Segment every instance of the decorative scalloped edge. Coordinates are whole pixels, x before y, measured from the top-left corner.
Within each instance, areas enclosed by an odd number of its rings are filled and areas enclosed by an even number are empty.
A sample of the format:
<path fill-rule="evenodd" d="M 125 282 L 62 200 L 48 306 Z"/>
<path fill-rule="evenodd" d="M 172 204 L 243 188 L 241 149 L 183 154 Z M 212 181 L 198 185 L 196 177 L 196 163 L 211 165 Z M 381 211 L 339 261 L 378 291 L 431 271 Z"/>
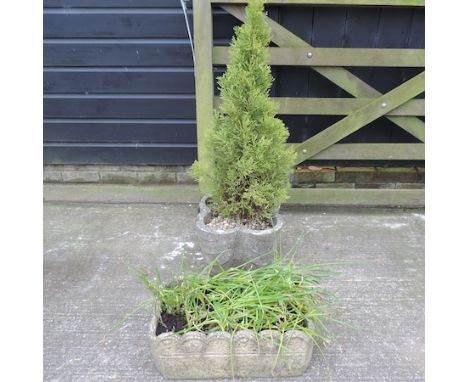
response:
<path fill-rule="evenodd" d="M 274 342 L 279 340 L 281 336 L 279 331 L 264 330 L 257 334 L 250 330 L 242 330 L 235 333 L 233 337 L 229 332 L 216 332 L 207 334 L 199 332 L 190 332 L 182 334 L 170 332 L 155 336 L 156 326 L 156 317 L 153 316 L 150 326 L 150 338 L 158 353 L 164 354 L 164 358 L 173 355 L 209 354 L 226 355 L 239 354 L 262 355 L 269 354 L 274 355 L 278 354 L 278 345 Z M 285 332 L 283 339 L 283 344 L 286 348 L 280 354 L 288 355 L 307 352 L 313 345 L 311 338 L 304 332 L 297 330 L 290 330 Z M 214 345 L 218 349 L 213 349 Z"/>
<path fill-rule="evenodd" d="M 283 343 L 284 349 L 280 350 L 275 342 L 281 338 L 281 333 L 276 330 L 264 330 L 257 334 L 251 330 L 242 330 L 232 334 L 222 331 L 207 334 L 199 332 L 191 332 L 180 334 L 172 332 L 155 335 L 160 308 L 160 303 L 155 304 L 155 313 L 150 321 L 149 332 L 151 348 L 156 367 L 163 376 L 170 379 L 203 379 L 245 377 L 282 377 L 302 375 L 309 365 L 312 357 L 313 347 L 313 341 L 305 332 L 298 330 L 288 330 L 283 337 Z"/>

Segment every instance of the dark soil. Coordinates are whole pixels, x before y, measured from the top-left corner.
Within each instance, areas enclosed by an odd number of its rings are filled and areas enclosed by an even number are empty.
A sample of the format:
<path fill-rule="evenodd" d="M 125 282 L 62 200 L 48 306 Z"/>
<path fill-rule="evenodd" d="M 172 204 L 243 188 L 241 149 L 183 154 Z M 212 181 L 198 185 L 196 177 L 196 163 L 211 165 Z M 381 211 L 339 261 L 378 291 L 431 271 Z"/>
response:
<path fill-rule="evenodd" d="M 187 323 L 183 314 L 178 315 L 174 315 L 166 312 L 162 312 L 161 317 L 158 323 L 156 330 L 156 335 L 163 333 L 170 332 L 174 331 L 175 332 L 182 330 L 186 325 Z"/>
<path fill-rule="evenodd" d="M 177 332 L 185 328 L 187 324 L 187 322 L 183 313 L 176 315 L 168 313 L 165 311 L 162 313 L 156 329 L 156 335 L 168 332 Z M 208 333 L 213 327 L 209 325 L 202 326 L 202 332 Z M 300 325 L 307 328 L 307 322 L 303 321 Z M 278 325 L 282 324 L 282 322 L 277 322 Z M 285 321 L 284 320 L 279 321 Z"/>

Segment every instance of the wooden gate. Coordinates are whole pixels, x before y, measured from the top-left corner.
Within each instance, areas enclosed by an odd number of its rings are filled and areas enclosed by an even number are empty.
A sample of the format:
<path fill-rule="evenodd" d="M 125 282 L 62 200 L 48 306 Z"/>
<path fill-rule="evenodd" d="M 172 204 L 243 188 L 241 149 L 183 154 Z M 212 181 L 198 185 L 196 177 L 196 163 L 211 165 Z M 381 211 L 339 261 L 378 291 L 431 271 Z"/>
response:
<path fill-rule="evenodd" d="M 356 98 L 273 98 L 279 102 L 280 114 L 313 115 L 346 115 L 342 119 L 300 144 L 294 144 L 297 154 L 296 165 L 310 159 L 331 160 L 424 160 L 425 125 L 417 116 L 424 116 L 424 99 L 412 99 L 424 92 L 425 71 L 383 94 L 344 68 L 358 66 L 377 67 L 424 67 L 424 49 L 373 49 L 351 48 L 316 48 L 267 16 L 268 23 L 272 31 L 272 41 L 277 47 L 270 48 L 270 65 L 297 65 L 311 68 Z M 193 6 L 195 41 L 195 56 L 198 157 L 201 161 L 205 160 L 204 145 L 206 134 L 213 126 L 213 108 L 219 104 L 219 98 L 214 96 L 214 86 L 213 65 L 223 65 L 229 62 L 228 47 L 213 47 L 212 4 L 217 5 L 240 20 L 245 20 L 245 0 L 194 0 Z M 291 189 L 291 202 L 322 204 L 394 205 L 411 206 L 424 204 L 424 190 L 342 189 Z M 338 142 L 373 121 L 383 116 L 418 139 L 422 143 L 376 143 L 343 144 Z M 266 0 L 266 4 L 277 5 L 311 5 L 424 6 L 424 0 Z"/>

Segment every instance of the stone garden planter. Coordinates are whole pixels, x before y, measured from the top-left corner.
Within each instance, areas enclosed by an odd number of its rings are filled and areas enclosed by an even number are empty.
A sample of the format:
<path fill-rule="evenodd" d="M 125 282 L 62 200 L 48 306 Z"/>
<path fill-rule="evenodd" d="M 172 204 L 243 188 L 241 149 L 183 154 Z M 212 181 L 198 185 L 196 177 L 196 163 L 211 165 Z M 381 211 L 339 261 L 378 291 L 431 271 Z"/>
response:
<path fill-rule="evenodd" d="M 287 331 L 283 339 L 284 349 L 278 353 L 278 345 L 281 334 L 277 331 L 262 331 L 258 337 L 251 330 L 243 330 L 236 333 L 233 337 L 227 332 L 218 332 L 207 334 L 199 332 L 190 332 L 182 335 L 171 332 L 155 335 L 158 315 L 156 310 L 156 315 L 151 319 L 150 332 L 151 349 L 158 371 L 167 379 L 201 379 L 247 377 L 286 377 L 302 375 L 309 365 L 312 356 L 313 346 L 313 340 L 303 332 L 298 330 Z"/>
<path fill-rule="evenodd" d="M 232 229 L 226 230 L 214 230 L 206 224 L 211 214 L 211 210 L 207 205 L 208 196 L 204 196 L 199 205 L 199 211 L 196 223 L 196 228 L 199 244 L 203 254 L 211 260 L 218 256 L 221 264 L 228 262 L 233 265 L 241 264 L 252 259 L 253 264 L 258 266 L 265 265 L 271 262 L 272 258 L 272 252 L 278 244 L 279 234 L 283 226 L 283 220 L 280 214 L 275 214 L 273 221 L 274 224 L 272 228 L 263 230 L 253 230 L 240 225 Z"/>

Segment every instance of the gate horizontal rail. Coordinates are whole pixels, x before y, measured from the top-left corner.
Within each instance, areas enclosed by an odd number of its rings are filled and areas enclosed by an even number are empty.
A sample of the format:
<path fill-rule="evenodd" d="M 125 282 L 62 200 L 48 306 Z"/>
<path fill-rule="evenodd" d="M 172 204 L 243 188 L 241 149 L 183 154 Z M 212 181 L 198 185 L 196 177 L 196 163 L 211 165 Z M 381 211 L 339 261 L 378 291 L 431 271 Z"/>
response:
<path fill-rule="evenodd" d="M 375 49 L 353 48 L 279 48 L 273 47 L 269 49 L 269 65 L 300 66 L 364 66 L 387 67 L 420 67 L 424 66 L 424 49 Z M 229 63 L 229 47 L 213 47 L 213 63 L 217 65 L 221 64 L 225 65 Z"/>

